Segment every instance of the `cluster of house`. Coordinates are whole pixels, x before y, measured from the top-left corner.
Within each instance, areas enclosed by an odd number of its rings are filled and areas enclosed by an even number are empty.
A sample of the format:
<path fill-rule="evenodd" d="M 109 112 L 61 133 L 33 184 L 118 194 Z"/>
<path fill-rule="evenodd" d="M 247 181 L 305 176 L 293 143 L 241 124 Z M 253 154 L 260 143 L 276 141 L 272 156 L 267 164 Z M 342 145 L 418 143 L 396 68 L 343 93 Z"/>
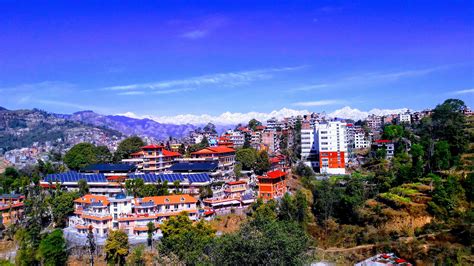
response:
<path fill-rule="evenodd" d="M 39 184 L 44 188 L 55 188 L 59 185 L 64 189 L 71 191 L 79 189 L 79 180 L 86 180 L 89 187 L 89 194 L 75 200 L 75 213 L 69 220 L 69 225 L 79 233 L 86 234 L 90 229 L 99 236 L 106 236 L 110 230 L 121 229 L 132 235 L 140 235 L 147 232 L 146 225 L 150 222 L 154 223 L 157 229 L 164 220 L 185 211 L 192 220 L 223 212 L 228 212 L 233 209 L 241 209 L 245 208 L 255 201 L 257 196 L 267 200 L 281 197 L 287 192 L 286 175 L 284 171 L 285 157 L 281 155 L 272 157 L 270 161 L 272 170 L 265 174 L 256 178 L 248 177 L 237 180 L 232 175 L 235 163 L 235 150 L 232 145 L 218 145 L 205 148 L 192 153 L 190 158 L 184 158 L 180 153 L 168 150 L 163 145 L 145 145 L 139 152 L 133 153 L 129 159 L 124 159 L 121 164 L 101 164 L 89 165 L 78 172 L 72 171 L 47 175 Z M 134 198 L 126 195 L 125 181 L 138 178 L 142 179 L 144 183 L 157 185 L 167 183 L 170 193 L 179 192 L 175 195 L 140 198 Z M 206 189 L 212 190 L 212 196 L 198 200 Z M 258 185 L 258 192 L 254 191 Z"/>

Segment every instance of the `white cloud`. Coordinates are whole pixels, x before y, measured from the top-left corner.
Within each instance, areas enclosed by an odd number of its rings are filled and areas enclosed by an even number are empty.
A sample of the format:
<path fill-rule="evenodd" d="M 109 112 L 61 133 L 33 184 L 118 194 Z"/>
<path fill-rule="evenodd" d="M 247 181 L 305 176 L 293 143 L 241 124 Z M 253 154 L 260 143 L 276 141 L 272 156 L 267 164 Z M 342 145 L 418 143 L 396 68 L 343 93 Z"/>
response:
<path fill-rule="evenodd" d="M 314 101 L 298 102 L 294 103 L 294 105 L 299 106 L 308 107 L 312 107 L 323 106 L 341 104 L 345 102 L 341 100 L 320 100 L 318 101 Z"/>
<path fill-rule="evenodd" d="M 125 92 L 120 92 L 116 94 L 118 95 L 122 95 L 126 96 L 133 95 L 142 95 L 145 93 L 142 91 L 123 91 Z"/>
<path fill-rule="evenodd" d="M 189 39 L 197 39 L 205 37 L 208 33 L 208 31 L 204 30 L 195 30 L 187 32 L 186 32 L 180 35 L 181 37 Z"/>
<path fill-rule="evenodd" d="M 185 32 L 179 35 L 179 37 L 187 39 L 194 40 L 203 38 L 207 36 L 211 33 L 224 26 L 227 24 L 227 18 L 219 16 L 213 16 L 203 19 L 197 26 L 193 26 L 191 30 Z M 193 24 L 195 23 L 194 21 Z"/>
<path fill-rule="evenodd" d="M 334 111 L 328 114 L 329 117 L 334 117 L 350 119 L 357 120 L 361 119 L 365 119 L 369 114 L 382 115 L 395 114 L 402 113 L 406 112 L 409 109 L 405 108 L 395 109 L 381 109 L 375 108 L 368 111 L 362 111 L 358 109 L 349 107 L 350 106 L 346 106 L 342 108 Z"/>
<path fill-rule="evenodd" d="M 454 92 L 454 94 L 467 94 L 474 93 L 474 88 L 470 89 L 460 90 Z"/>
<path fill-rule="evenodd" d="M 403 71 L 383 72 L 373 72 L 350 75 L 351 76 L 342 77 L 336 80 L 330 81 L 323 83 L 311 84 L 294 89 L 289 89 L 288 92 L 311 91 L 331 87 L 336 87 L 349 88 L 357 86 L 362 86 L 367 85 L 384 83 L 393 82 L 406 78 L 410 78 L 415 77 L 422 76 L 453 67 L 454 65 L 446 65 L 444 66 L 440 66 L 428 68 L 420 69 L 415 69 Z"/>
<path fill-rule="evenodd" d="M 113 86 L 103 88 L 103 90 L 122 91 L 150 90 L 158 93 L 159 90 L 164 91 L 165 89 L 174 92 L 189 90 L 190 87 L 194 88 L 198 87 L 216 85 L 228 87 L 231 87 L 249 83 L 253 81 L 268 79 L 272 78 L 274 73 L 292 71 L 300 69 L 306 66 L 297 66 L 295 67 L 269 68 L 249 71 L 233 72 L 213 74 L 194 77 L 176 80 L 162 81 Z"/>

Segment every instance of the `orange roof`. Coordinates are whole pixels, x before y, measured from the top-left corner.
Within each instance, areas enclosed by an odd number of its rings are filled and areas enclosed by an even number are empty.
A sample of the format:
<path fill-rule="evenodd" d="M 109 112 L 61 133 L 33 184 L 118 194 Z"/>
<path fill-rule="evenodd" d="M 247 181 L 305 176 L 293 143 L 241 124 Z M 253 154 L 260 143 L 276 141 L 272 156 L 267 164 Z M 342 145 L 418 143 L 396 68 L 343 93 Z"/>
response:
<path fill-rule="evenodd" d="M 74 201 L 74 202 L 79 203 L 83 203 L 90 204 L 94 202 L 102 202 L 104 206 L 109 205 L 109 202 L 107 197 L 108 196 L 87 194 L 82 197 L 75 200 Z"/>
<path fill-rule="evenodd" d="M 177 195 L 159 196 L 145 197 L 141 199 L 141 202 L 148 202 L 153 201 L 155 205 L 175 204 L 182 203 L 196 203 L 197 201 L 195 198 L 187 194 L 182 194 L 184 195 Z"/>
<path fill-rule="evenodd" d="M 142 147 L 142 149 L 157 149 L 164 148 L 164 147 L 163 145 L 151 144 L 152 145 L 147 145 Z"/>
<path fill-rule="evenodd" d="M 228 146 L 217 146 L 213 147 L 208 147 L 192 153 L 193 154 L 215 154 L 228 153 L 235 152 L 235 149 L 227 147 Z"/>
<path fill-rule="evenodd" d="M 98 216 L 86 215 L 82 215 L 81 218 L 85 219 L 89 219 L 99 221 L 112 220 L 112 216 Z"/>
<path fill-rule="evenodd" d="M 270 179 L 274 179 L 278 178 L 283 177 L 287 174 L 286 173 L 280 170 L 274 170 L 276 171 L 267 172 L 266 176 L 260 176 L 257 178 Z"/>
<path fill-rule="evenodd" d="M 175 152 L 164 149 L 163 148 L 162 152 L 164 156 L 173 157 L 178 157 L 182 155 L 178 152 Z"/>
<path fill-rule="evenodd" d="M 233 182 L 228 182 L 229 185 L 233 185 L 244 184 L 248 183 L 245 181 L 231 181 Z"/>
<path fill-rule="evenodd" d="M 257 129 L 255 130 L 263 130 L 267 127 L 265 126 L 262 125 L 254 127 Z"/>

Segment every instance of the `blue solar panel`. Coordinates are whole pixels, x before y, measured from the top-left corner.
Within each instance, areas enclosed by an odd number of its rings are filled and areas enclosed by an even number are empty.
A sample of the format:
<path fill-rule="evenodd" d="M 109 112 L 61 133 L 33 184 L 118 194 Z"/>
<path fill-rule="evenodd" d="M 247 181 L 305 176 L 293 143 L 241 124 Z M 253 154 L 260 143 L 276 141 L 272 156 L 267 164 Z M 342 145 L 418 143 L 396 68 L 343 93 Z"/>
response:
<path fill-rule="evenodd" d="M 200 183 L 205 182 L 209 182 L 210 180 L 210 176 L 206 173 L 201 173 L 199 174 L 192 174 L 187 176 L 188 179 L 190 183 L 194 183 L 196 182 Z"/>
<path fill-rule="evenodd" d="M 47 182 L 58 182 L 62 183 L 67 182 L 77 182 L 82 179 L 84 179 L 88 182 L 108 182 L 103 174 L 80 174 L 76 172 L 67 172 L 65 173 L 53 174 L 47 175 L 47 176 L 44 180 Z"/>

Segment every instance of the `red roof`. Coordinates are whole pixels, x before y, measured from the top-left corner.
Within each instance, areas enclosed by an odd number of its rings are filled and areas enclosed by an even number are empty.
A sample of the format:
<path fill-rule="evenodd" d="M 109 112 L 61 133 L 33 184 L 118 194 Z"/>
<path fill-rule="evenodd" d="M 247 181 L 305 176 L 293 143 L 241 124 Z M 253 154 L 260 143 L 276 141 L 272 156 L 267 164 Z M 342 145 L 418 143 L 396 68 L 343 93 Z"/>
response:
<path fill-rule="evenodd" d="M 266 176 L 260 176 L 257 178 L 270 179 L 275 179 L 286 176 L 286 173 L 280 170 L 274 170 L 276 171 L 267 172 Z"/>
<path fill-rule="evenodd" d="M 272 164 L 279 163 L 281 161 L 280 158 L 276 157 L 274 157 L 270 159 L 270 161 Z"/>
<path fill-rule="evenodd" d="M 162 152 L 164 156 L 171 157 L 178 157 L 182 155 L 178 152 L 175 152 L 164 149 L 163 148 Z"/>
<path fill-rule="evenodd" d="M 217 146 L 213 147 L 208 147 L 192 153 L 193 154 L 213 154 L 228 153 L 235 152 L 235 149 L 227 147 L 228 146 Z"/>
<path fill-rule="evenodd" d="M 263 130 L 267 127 L 266 126 L 260 125 L 261 126 L 256 126 L 255 129 L 258 130 Z"/>
<path fill-rule="evenodd" d="M 152 145 L 147 145 L 142 147 L 142 149 L 157 149 L 164 148 L 164 147 L 163 145 L 151 144 Z"/>
<path fill-rule="evenodd" d="M 377 143 L 390 143 L 391 141 L 392 140 L 388 140 L 381 139 L 379 140 L 374 141 Z"/>

